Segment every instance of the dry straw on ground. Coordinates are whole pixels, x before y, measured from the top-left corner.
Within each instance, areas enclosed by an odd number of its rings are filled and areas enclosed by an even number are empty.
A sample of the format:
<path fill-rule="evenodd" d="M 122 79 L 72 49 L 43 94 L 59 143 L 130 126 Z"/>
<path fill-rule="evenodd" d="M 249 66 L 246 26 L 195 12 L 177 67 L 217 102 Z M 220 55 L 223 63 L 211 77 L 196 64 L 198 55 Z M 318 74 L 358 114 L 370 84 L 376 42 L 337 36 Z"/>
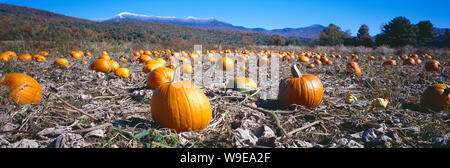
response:
<path fill-rule="evenodd" d="M 211 102 L 213 113 L 210 123 L 205 130 L 179 133 L 158 126 L 151 118 L 150 109 L 151 90 L 145 88 L 146 74 L 141 72 L 142 64 L 121 62 L 121 65 L 130 69 L 131 75 L 129 79 L 122 79 L 110 74 L 97 73 L 90 70 L 78 60 L 71 60 L 71 65 L 67 68 L 55 68 L 50 65 L 57 56 L 50 56 L 46 63 L 28 62 L 15 62 L 1 63 L 1 74 L 12 72 L 23 72 L 32 76 L 41 83 L 44 95 L 40 105 L 8 105 L 0 107 L 0 147 L 24 147 L 91 148 L 95 147 L 116 148 L 157 147 L 165 148 L 242 147 L 268 147 L 305 148 L 316 147 L 333 148 L 337 147 L 348 148 L 373 147 L 399 148 L 408 147 L 448 147 L 449 129 L 448 111 L 436 112 L 420 107 L 418 103 L 420 95 L 426 87 L 433 83 L 450 83 L 448 67 L 441 72 L 424 72 L 423 67 L 401 66 L 383 68 L 379 60 L 373 61 L 361 56 L 359 62 L 363 71 L 363 77 L 355 77 L 346 73 L 345 66 L 348 60 L 333 60 L 334 64 L 313 69 L 301 68 L 304 72 L 316 75 L 321 79 L 325 90 L 323 101 L 317 108 L 309 109 L 300 106 L 280 107 L 275 100 L 259 100 L 260 92 L 253 94 L 243 94 L 235 91 L 209 87 L 201 87 Z M 371 100 L 382 96 L 390 101 L 386 110 L 367 110 Z M 357 97 L 357 102 L 349 104 L 344 101 L 350 93 Z M 280 77 L 287 77 L 290 71 L 288 67 L 282 67 Z M 131 55 L 131 53 L 109 53 L 116 60 L 123 55 Z M 434 57 L 442 62 L 449 58 L 447 53 Z M 6 97 L 6 92 L 3 87 L 0 91 L 0 97 Z M 266 91 L 268 86 L 259 86 L 260 91 Z M 90 63 L 94 58 L 83 58 Z M 319 49 L 328 52 L 325 47 Z"/>

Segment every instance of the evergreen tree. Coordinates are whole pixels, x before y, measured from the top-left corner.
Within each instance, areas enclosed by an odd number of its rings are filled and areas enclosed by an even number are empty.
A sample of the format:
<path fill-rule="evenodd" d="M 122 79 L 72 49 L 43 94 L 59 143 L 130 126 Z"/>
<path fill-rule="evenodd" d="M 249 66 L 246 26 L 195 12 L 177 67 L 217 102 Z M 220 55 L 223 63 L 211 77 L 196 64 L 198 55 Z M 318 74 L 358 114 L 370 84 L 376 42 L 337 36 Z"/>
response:
<path fill-rule="evenodd" d="M 375 40 L 375 44 L 376 46 L 380 46 L 388 44 L 388 40 L 385 34 L 383 33 L 379 33 L 381 34 L 376 35 Z"/>
<path fill-rule="evenodd" d="M 331 46 L 339 45 L 343 44 L 344 40 L 344 34 L 339 27 L 333 24 L 330 24 L 329 26 L 324 29 L 321 33 L 320 39 L 319 42 L 320 45 Z"/>
<path fill-rule="evenodd" d="M 359 29 L 357 35 L 357 41 L 358 41 L 357 45 L 362 45 L 367 47 L 371 47 L 373 46 L 373 42 L 372 38 L 369 33 L 369 27 L 365 24 L 363 24 Z"/>
<path fill-rule="evenodd" d="M 416 26 L 417 44 L 417 45 L 421 46 L 425 46 L 433 39 L 434 35 L 433 30 L 434 30 L 433 25 L 430 21 L 420 21 Z"/>
<path fill-rule="evenodd" d="M 415 28 L 414 26 L 407 18 L 403 17 L 399 17 L 395 18 L 386 25 L 383 26 L 383 28 L 382 32 L 384 35 L 385 40 L 387 40 L 387 44 L 393 47 L 399 47 L 407 45 L 414 45 L 415 43 L 416 37 Z"/>

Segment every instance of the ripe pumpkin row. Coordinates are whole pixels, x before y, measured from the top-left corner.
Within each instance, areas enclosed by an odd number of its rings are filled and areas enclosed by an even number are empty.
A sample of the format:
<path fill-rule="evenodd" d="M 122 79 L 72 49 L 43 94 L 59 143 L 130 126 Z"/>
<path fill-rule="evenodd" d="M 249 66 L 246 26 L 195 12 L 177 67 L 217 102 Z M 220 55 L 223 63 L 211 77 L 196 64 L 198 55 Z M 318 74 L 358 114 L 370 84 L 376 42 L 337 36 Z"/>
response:
<path fill-rule="evenodd" d="M 164 127 L 174 129 L 179 132 L 190 130 L 197 130 L 205 128 L 211 119 L 211 109 L 210 102 L 201 90 L 191 82 L 187 81 L 178 81 L 174 75 L 174 69 L 164 67 L 166 63 L 164 59 L 148 60 L 145 65 L 154 64 L 156 65 L 149 70 L 150 75 L 147 81 L 149 88 L 153 89 L 154 93 L 151 102 L 151 112 L 154 120 Z M 295 65 L 291 68 L 293 76 L 280 81 L 280 88 L 278 96 L 278 100 L 283 104 L 297 104 L 312 108 L 317 106 L 322 101 L 323 95 L 323 85 L 319 78 L 313 75 L 307 74 L 301 74 Z M 10 98 L 20 104 L 39 103 L 42 95 L 42 91 L 39 85 L 35 80 L 28 76 L 23 74 L 8 74 L 0 85 L 7 85 L 10 90 Z M 421 104 L 430 108 L 441 109 L 449 104 L 449 86 L 445 84 L 432 85 L 422 94 Z M 110 72 L 115 68 L 106 52 L 103 52 L 99 58 L 91 64 L 91 68 L 99 72 Z M 245 78 L 234 78 L 235 86 L 240 82 L 244 83 L 245 89 L 252 90 L 256 85 L 251 79 Z M 347 70 L 356 75 L 361 76 L 359 65 L 355 62 L 350 62 L 347 66 Z M 227 62 L 226 56 L 221 60 Z"/>
<path fill-rule="evenodd" d="M 39 54 L 32 55 L 27 53 L 28 54 L 23 54 L 18 57 L 19 60 L 22 61 L 28 61 L 33 60 L 41 62 L 46 61 L 46 56 L 50 55 L 45 51 L 40 51 Z M 7 51 L 0 54 L 0 60 L 4 62 L 6 62 L 10 60 L 11 59 L 15 59 L 17 58 L 17 54 L 15 52 L 11 51 Z"/>

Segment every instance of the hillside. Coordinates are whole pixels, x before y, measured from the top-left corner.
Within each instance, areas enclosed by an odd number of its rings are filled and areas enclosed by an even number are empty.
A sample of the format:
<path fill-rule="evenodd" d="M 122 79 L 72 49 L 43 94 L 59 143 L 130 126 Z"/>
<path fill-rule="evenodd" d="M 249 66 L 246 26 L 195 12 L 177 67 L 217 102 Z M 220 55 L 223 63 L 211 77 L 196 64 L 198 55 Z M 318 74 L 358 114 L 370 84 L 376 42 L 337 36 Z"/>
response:
<path fill-rule="evenodd" d="M 101 22 L 112 22 L 135 21 L 148 21 L 162 23 L 167 23 L 185 26 L 195 27 L 202 28 L 210 30 L 225 30 L 245 32 L 261 33 L 271 35 L 277 35 L 285 37 L 315 38 L 319 38 L 321 31 L 326 28 L 321 25 L 313 25 L 308 27 L 298 28 L 288 28 L 280 29 L 268 30 L 261 28 L 248 28 L 241 26 L 237 26 L 218 20 L 214 18 L 197 18 L 193 17 L 181 18 L 170 17 L 152 16 L 137 14 L 127 12 L 123 12 L 111 18 L 101 19 L 94 20 Z"/>
<path fill-rule="evenodd" d="M 122 22 L 97 22 L 70 17 L 46 11 L 30 8 L 4 4 L 0 4 L 0 34 L 1 41 L 10 40 L 20 40 L 53 41 L 66 40 L 101 41 L 115 40 L 117 41 L 155 43 L 161 44 L 164 46 L 192 46 L 193 44 L 214 45 L 229 45 L 233 46 L 242 45 L 254 45 L 267 44 L 268 40 L 271 36 L 262 34 L 231 31 L 208 30 L 171 24 L 151 22 L 126 21 Z"/>

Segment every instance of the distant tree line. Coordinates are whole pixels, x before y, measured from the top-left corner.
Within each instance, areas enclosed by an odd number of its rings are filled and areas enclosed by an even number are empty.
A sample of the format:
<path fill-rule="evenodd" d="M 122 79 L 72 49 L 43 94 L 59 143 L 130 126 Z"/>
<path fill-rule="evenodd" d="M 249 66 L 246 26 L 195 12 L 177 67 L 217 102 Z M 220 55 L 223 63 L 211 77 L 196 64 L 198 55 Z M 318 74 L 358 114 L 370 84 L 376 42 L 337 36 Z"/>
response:
<path fill-rule="evenodd" d="M 422 21 L 416 24 L 412 24 L 406 17 L 399 17 L 395 18 L 382 27 L 382 32 L 374 38 L 369 33 L 369 27 L 363 23 L 359 29 L 356 37 L 352 37 L 350 31 L 342 31 L 340 27 L 331 24 L 322 31 L 319 39 L 313 39 L 294 37 L 287 37 L 268 35 L 256 33 L 249 33 L 234 31 L 226 31 L 210 30 L 169 24 L 149 22 L 121 22 L 101 23 L 68 17 L 61 15 L 39 10 L 28 8 L 25 10 L 20 7 L 10 5 L 0 4 L 0 41 L 18 40 L 51 41 L 78 41 L 95 42 L 112 41 L 156 44 L 169 47 L 176 46 L 180 48 L 197 44 L 201 44 L 205 46 L 214 46 L 218 45 L 227 46 L 272 45 L 277 45 L 281 46 L 286 45 L 303 46 L 320 45 L 333 46 L 337 45 L 374 47 L 382 45 L 388 45 L 394 47 L 399 47 L 407 45 L 418 46 L 429 46 L 450 47 L 448 29 L 439 36 L 433 33 L 433 24 L 429 21 Z"/>
<path fill-rule="evenodd" d="M 177 48 L 190 47 L 196 44 L 201 44 L 205 46 L 212 46 L 216 45 L 229 46 L 268 45 L 269 38 L 273 36 L 256 33 L 250 33 L 234 31 L 227 31 L 211 30 L 168 24 L 152 22 L 114 22 L 102 23 L 72 18 L 64 16 L 32 9 L 26 10 L 12 6 L 0 4 L 0 41 L 13 41 L 17 40 L 26 41 L 74 41 L 97 42 L 112 41 L 156 44 L 167 47 L 180 46 Z"/>
<path fill-rule="evenodd" d="M 331 24 L 322 31 L 318 44 L 318 45 L 331 46 L 339 45 L 354 46 L 359 46 L 374 47 L 383 45 L 387 45 L 393 47 L 402 47 L 408 45 L 419 47 L 429 46 L 446 47 L 450 48 L 448 28 L 443 36 L 433 33 L 434 28 L 432 23 L 429 21 L 421 21 L 416 24 L 412 24 L 406 17 L 396 17 L 387 24 L 383 25 L 382 32 L 373 39 L 369 32 L 369 27 L 364 23 L 359 29 L 356 37 L 352 37 L 348 31 L 344 32 L 338 26 Z"/>
<path fill-rule="evenodd" d="M 271 37 L 268 40 L 268 45 L 285 46 L 290 46 L 288 45 L 297 46 L 308 46 L 312 45 L 312 39 L 303 38 L 295 37 L 283 37 L 276 35 Z"/>

